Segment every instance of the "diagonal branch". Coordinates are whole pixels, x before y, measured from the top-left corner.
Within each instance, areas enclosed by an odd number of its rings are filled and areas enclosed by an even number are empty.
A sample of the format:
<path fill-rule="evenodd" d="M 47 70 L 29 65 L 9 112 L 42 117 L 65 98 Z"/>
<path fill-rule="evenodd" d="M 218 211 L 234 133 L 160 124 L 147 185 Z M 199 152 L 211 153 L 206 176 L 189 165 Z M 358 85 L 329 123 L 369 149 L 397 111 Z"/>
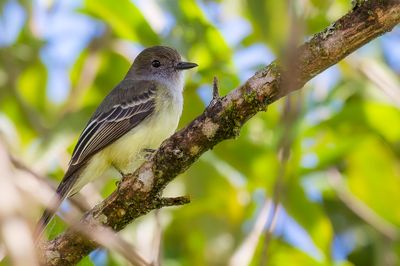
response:
<path fill-rule="evenodd" d="M 233 138 L 238 135 L 243 124 L 258 112 L 266 110 L 267 105 L 300 88 L 308 81 L 319 73 L 336 63 L 358 48 L 381 35 L 389 31 L 400 22 L 400 0 L 369 0 L 358 6 L 323 31 L 317 34 L 308 42 L 299 47 L 296 54 L 297 58 L 295 67 L 297 72 L 296 79 L 290 87 L 283 89 L 282 84 L 283 71 L 278 60 L 258 72 L 244 84 L 224 97 L 215 99 L 198 118 L 164 142 L 151 161 L 144 163 L 135 173 L 125 176 L 116 190 L 107 199 L 85 214 L 81 222 L 89 225 L 99 223 L 109 226 L 118 231 L 122 229 L 134 219 L 162 206 L 160 199 L 163 188 L 173 179 L 188 168 L 205 152 L 223 140 Z M 63 265 L 76 263 L 91 251 L 97 247 L 96 243 L 69 229 L 55 239 L 43 245 L 43 260 L 50 265 Z"/>

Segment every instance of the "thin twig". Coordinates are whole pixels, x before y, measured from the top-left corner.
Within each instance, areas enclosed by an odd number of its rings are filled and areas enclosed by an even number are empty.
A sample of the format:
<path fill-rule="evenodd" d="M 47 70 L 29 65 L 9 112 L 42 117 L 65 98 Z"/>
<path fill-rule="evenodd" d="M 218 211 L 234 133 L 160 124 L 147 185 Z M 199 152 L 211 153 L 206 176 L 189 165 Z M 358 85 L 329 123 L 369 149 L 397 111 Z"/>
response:
<path fill-rule="evenodd" d="M 39 174 L 30 168 L 24 163 L 16 157 L 14 156 L 10 153 L 8 153 L 8 156 L 10 161 L 16 169 L 23 171 L 27 173 L 43 184 L 44 186 L 48 186 L 48 188 L 52 190 L 54 194 L 56 190 L 56 186 L 55 182 L 52 182 L 51 179 L 45 177 Z M 81 212 L 85 212 L 89 210 L 90 208 L 89 204 L 83 199 L 85 198 L 80 195 L 80 193 L 69 199 L 73 206 L 80 210 Z"/>
<path fill-rule="evenodd" d="M 190 197 L 188 196 L 181 196 L 177 197 L 163 197 L 156 200 L 156 207 L 159 208 L 167 207 L 184 205 L 190 203 Z"/>
<path fill-rule="evenodd" d="M 101 245 L 122 255 L 130 262 L 134 265 L 143 266 L 150 265 L 136 252 L 134 247 L 123 239 L 115 234 L 113 231 L 106 227 L 100 225 L 87 227 L 87 225 L 78 223 L 81 213 L 73 213 L 73 210 L 68 212 L 62 212 L 61 218 L 69 225 L 76 230 L 86 235 L 97 242 Z M 47 187 L 42 188 L 48 190 L 48 193 L 54 193 L 55 186 L 47 179 L 38 174 L 16 158 L 6 151 L 7 156 L 14 167 L 27 173 L 36 178 L 34 179 Z M 163 199 L 161 204 L 170 205 L 174 203 L 184 204 L 190 200 L 186 197 L 179 197 L 177 198 L 169 198 Z M 80 209 L 84 211 L 87 207 L 82 204 L 79 200 L 74 199 L 70 201 Z M 42 203 L 46 204 L 46 208 L 53 208 L 52 204 L 44 202 Z M 24 193 L 28 192 L 24 188 L 20 193 Z M 32 193 L 38 193 L 35 189 Z"/>
<path fill-rule="evenodd" d="M 0 168 L 2 172 L 0 175 L 0 186 L 2 190 L 0 198 L 0 235 L 2 240 L 1 251 L 2 255 L 8 255 L 13 265 L 30 265 L 34 266 L 39 265 L 35 252 L 34 243 L 32 235 L 29 227 L 30 223 L 27 216 L 29 209 L 35 207 L 35 202 L 29 201 L 27 195 L 18 192 L 17 183 L 20 175 L 15 172 L 8 157 L 5 146 L 0 137 Z"/>
<path fill-rule="evenodd" d="M 376 62 L 372 60 L 364 59 L 356 59 L 352 58 L 345 61 L 350 62 L 351 66 L 361 73 L 364 76 L 370 80 L 378 88 L 386 95 L 388 100 L 392 102 L 397 108 L 400 108 L 400 85 L 399 78 L 394 73 L 390 73 L 390 70 L 386 70 Z"/>
<path fill-rule="evenodd" d="M 161 223 L 160 210 L 156 210 L 155 213 L 155 226 L 153 244 L 153 252 L 152 257 L 153 259 L 152 266 L 161 266 L 162 247 L 162 227 Z"/>
<path fill-rule="evenodd" d="M 287 163 L 288 162 L 293 141 L 293 135 L 294 125 L 299 116 L 301 103 L 301 98 L 297 97 L 298 104 L 293 102 L 295 102 L 291 94 L 286 98 L 284 111 L 282 115 L 281 122 L 284 128 L 283 133 L 281 140 L 280 149 L 279 153 L 281 154 L 280 162 L 277 176 L 274 183 L 273 194 L 272 198 L 273 206 L 267 221 L 265 232 L 265 236 L 260 261 L 260 265 L 267 265 L 268 261 L 268 249 L 270 242 L 272 238 L 279 212 L 279 208 L 281 200 L 282 194 L 284 193 L 285 181 L 284 179 L 286 171 Z"/>
<path fill-rule="evenodd" d="M 151 264 L 146 261 L 142 256 L 140 256 L 135 247 L 121 237 L 115 234 L 113 230 L 100 224 L 91 224 L 79 223 L 78 215 L 71 212 L 63 212 L 63 220 L 74 230 L 86 236 L 95 241 L 100 245 L 108 249 L 118 253 L 124 257 L 128 261 L 133 265 L 142 266 L 150 266 Z M 60 259 L 55 256 L 53 259 L 55 260 Z"/>
<path fill-rule="evenodd" d="M 278 216 L 278 212 L 285 184 L 286 167 L 288 162 L 293 141 L 294 135 L 293 133 L 296 120 L 298 120 L 301 108 L 301 100 L 300 95 L 296 94 L 294 95 L 290 95 L 286 98 L 284 110 L 281 119 L 281 123 L 284 128 L 279 147 L 279 152 L 281 155 L 280 162 L 273 190 L 273 206 L 266 228 L 265 237 L 259 265 L 267 265 L 268 261 L 268 248 L 272 238 Z M 288 0 L 288 5 L 290 8 L 290 32 L 286 47 L 285 48 L 285 56 L 283 57 L 285 70 L 284 71 L 284 80 L 282 86 L 283 91 L 292 91 L 296 84 L 299 77 L 299 71 L 296 67 L 298 59 L 298 52 L 295 48 L 297 47 L 299 41 L 303 36 L 303 27 L 304 21 L 299 19 L 296 14 L 294 4 L 292 0 Z"/>
<path fill-rule="evenodd" d="M 106 46 L 109 42 L 110 33 L 107 29 L 102 35 L 97 38 L 92 39 L 88 46 L 88 53 L 86 57 L 78 80 L 76 84 L 70 90 L 69 95 L 59 113 L 60 120 L 68 113 L 74 111 L 78 107 L 80 102 L 79 100 L 82 99 L 85 93 L 90 87 L 94 80 L 99 69 L 101 61 L 101 56 L 100 52 L 104 46 Z"/>
<path fill-rule="evenodd" d="M 267 223 L 269 214 L 272 210 L 273 205 L 271 200 L 266 200 L 262 206 L 251 230 L 239 246 L 231 257 L 229 261 L 229 266 L 241 266 L 250 265 L 250 264 L 255 252 L 261 236 L 265 228 L 265 224 Z"/>
<path fill-rule="evenodd" d="M 213 82 L 213 95 L 212 93 L 213 97 L 212 100 L 215 101 L 219 99 L 220 98 L 219 89 L 219 85 L 218 78 L 215 76 L 214 75 Z"/>
<path fill-rule="evenodd" d="M 388 221 L 383 218 L 374 211 L 364 203 L 355 197 L 347 188 L 343 181 L 341 173 L 336 169 L 330 169 L 328 172 L 328 180 L 331 186 L 335 191 L 339 199 L 355 214 L 371 226 L 378 232 L 388 239 L 392 241 L 398 240 L 400 236 L 400 228 L 394 225 Z"/>

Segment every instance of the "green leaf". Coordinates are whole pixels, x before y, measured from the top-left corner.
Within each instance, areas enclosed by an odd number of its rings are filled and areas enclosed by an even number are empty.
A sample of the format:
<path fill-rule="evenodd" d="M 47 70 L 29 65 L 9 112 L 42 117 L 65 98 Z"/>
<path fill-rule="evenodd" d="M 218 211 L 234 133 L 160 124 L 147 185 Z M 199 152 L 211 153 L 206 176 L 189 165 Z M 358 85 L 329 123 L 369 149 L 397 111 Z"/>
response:
<path fill-rule="evenodd" d="M 155 45 L 160 43 L 160 40 L 158 36 L 153 30 L 140 11 L 130 0 L 120 0 L 116 2 L 112 0 L 102 0 L 98 1 L 94 0 L 86 0 L 83 11 L 88 13 L 108 23 L 108 24 L 115 34 L 120 37 L 126 39 L 139 42 L 145 45 Z"/>
<path fill-rule="evenodd" d="M 399 109 L 393 106 L 385 104 L 372 102 L 367 102 L 364 106 L 365 117 L 366 121 L 370 127 L 384 137 L 388 142 L 395 143 L 400 141 L 400 114 Z"/>
<path fill-rule="evenodd" d="M 46 89 L 47 71 L 44 65 L 39 61 L 32 65 L 31 65 L 20 75 L 17 88 L 20 96 L 24 102 L 38 110 L 44 110 L 46 106 Z"/>
<path fill-rule="evenodd" d="M 253 26 L 254 31 L 249 38 L 253 42 L 259 41 L 260 42 L 267 43 L 275 53 L 279 54 L 286 43 L 287 39 L 287 33 L 289 17 L 287 10 L 287 5 L 285 1 L 275 1 L 253 0 L 246 0 L 247 8 L 247 14 L 249 19 Z"/>
<path fill-rule="evenodd" d="M 397 157 L 393 152 L 390 147 L 374 136 L 369 136 L 363 138 L 359 144 L 346 158 L 346 168 L 345 173 L 348 178 L 349 187 L 356 197 L 363 201 L 376 212 L 384 218 L 400 226 L 400 208 L 398 204 L 400 201 L 400 193 L 398 193 L 400 185 L 400 164 Z"/>
<path fill-rule="evenodd" d="M 89 256 L 84 257 L 81 261 L 78 262 L 77 266 L 95 266 L 95 265 L 91 260 Z"/>

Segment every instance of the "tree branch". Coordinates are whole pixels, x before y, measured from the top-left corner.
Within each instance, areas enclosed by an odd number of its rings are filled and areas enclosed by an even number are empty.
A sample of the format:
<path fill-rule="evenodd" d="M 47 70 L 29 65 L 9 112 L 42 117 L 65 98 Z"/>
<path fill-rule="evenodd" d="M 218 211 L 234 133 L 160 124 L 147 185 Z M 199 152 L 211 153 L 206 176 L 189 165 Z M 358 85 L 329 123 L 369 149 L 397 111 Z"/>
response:
<path fill-rule="evenodd" d="M 153 210 L 169 204 L 160 199 L 162 191 L 167 184 L 178 175 L 187 169 L 204 153 L 220 142 L 237 136 L 243 124 L 258 112 L 266 110 L 267 105 L 300 88 L 308 81 L 319 73 L 336 63 L 358 48 L 384 33 L 389 31 L 400 22 L 400 1 L 394 0 L 369 0 L 358 6 L 323 31 L 317 34 L 309 41 L 298 48 L 296 55 L 296 79 L 292 86 L 282 89 L 282 78 L 285 74 L 278 60 L 258 72 L 244 84 L 224 97 L 215 99 L 204 112 L 186 127 L 175 134 L 163 143 L 152 159 L 144 164 L 133 174 L 124 176 L 117 189 L 105 200 L 84 215 L 81 222 L 89 225 L 99 223 L 109 226 L 117 231 L 122 229 L 136 218 Z M 50 265 L 63 265 L 76 263 L 91 251 L 97 247 L 96 243 L 69 229 L 55 239 L 43 245 L 43 261 Z M 178 200 L 177 204 L 186 203 L 186 200 Z"/>

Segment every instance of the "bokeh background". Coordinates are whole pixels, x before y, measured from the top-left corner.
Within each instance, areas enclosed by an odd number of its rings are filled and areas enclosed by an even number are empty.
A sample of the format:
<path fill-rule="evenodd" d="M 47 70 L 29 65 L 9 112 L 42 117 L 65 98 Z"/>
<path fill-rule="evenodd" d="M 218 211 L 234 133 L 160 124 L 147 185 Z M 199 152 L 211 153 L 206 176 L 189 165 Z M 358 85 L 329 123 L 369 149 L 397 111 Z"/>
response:
<path fill-rule="evenodd" d="M 187 172 L 176 178 L 164 192 L 171 196 L 190 195 L 191 203 L 182 207 L 166 208 L 140 218 L 127 227 L 120 235 L 138 249 L 139 254 L 150 260 L 160 255 L 160 265 L 400 265 L 400 111 L 400 27 L 366 45 L 344 60 L 316 77 L 288 100 L 283 99 L 269 106 L 268 111 L 257 115 L 244 126 L 238 138 L 221 143 L 201 157 Z M 219 78 L 221 94 L 225 95 L 246 80 L 257 70 L 282 54 L 291 33 L 290 25 L 294 14 L 301 22 L 302 42 L 351 10 L 351 0 L 306 0 L 300 1 L 242 0 L 170 0 L 85 0 L 1 0 L 0 5 L 0 173 L 0 244 L 1 265 L 17 265 L 32 252 L 29 235 L 43 208 L 40 202 L 41 189 L 32 195 L 27 192 L 37 188 L 33 180 L 44 178 L 55 185 L 60 181 L 81 130 L 103 97 L 122 79 L 135 56 L 145 47 L 160 44 L 173 46 L 187 59 L 198 63 L 200 67 L 186 74 L 185 106 L 180 124 L 180 129 L 202 112 L 210 100 L 213 75 Z M 78 265 L 129 265 L 120 254 L 99 248 Z M 84 189 L 82 198 L 91 206 L 114 190 L 116 180 L 105 180 Z M 57 217 L 48 228 L 47 235 L 51 238 L 65 229 L 65 223 Z M 72 206 L 67 202 L 61 208 L 67 212 Z M 161 253 L 155 252 L 161 244 Z"/>

